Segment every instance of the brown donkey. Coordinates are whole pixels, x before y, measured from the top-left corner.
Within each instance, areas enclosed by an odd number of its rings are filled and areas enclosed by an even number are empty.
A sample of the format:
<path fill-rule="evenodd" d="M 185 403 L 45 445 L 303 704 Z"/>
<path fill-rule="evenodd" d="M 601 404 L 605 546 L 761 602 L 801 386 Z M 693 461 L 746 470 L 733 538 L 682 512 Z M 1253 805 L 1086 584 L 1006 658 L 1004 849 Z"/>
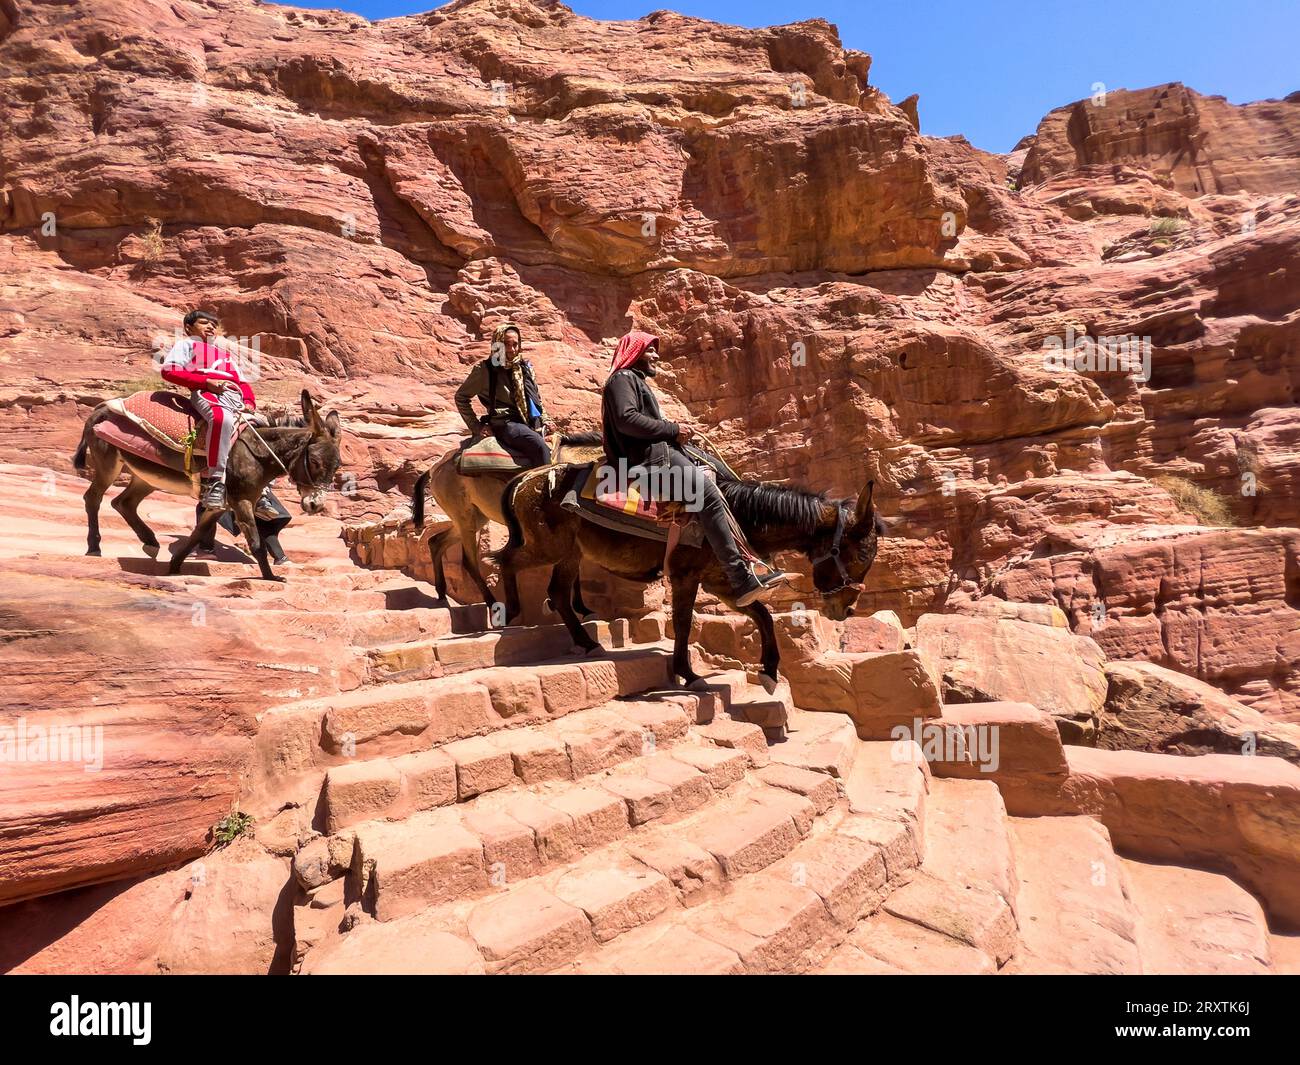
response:
<path fill-rule="evenodd" d="M 519 471 L 465 476 L 458 472 L 456 461 L 458 450 L 451 450 L 417 479 L 413 496 L 412 513 L 415 530 L 422 530 L 425 520 L 427 499 L 430 495 L 451 520 L 453 526 L 430 537 L 428 543 L 438 597 L 446 600 L 447 588 L 443 559 L 448 548 L 457 541 L 461 543 L 463 568 L 480 590 L 494 625 L 501 627 L 506 619 L 493 617 L 496 599 L 480 570 L 479 535 L 489 521 L 505 524 L 502 512 L 502 493 Z M 600 435 L 596 433 L 565 433 L 553 449 L 558 462 L 587 462 L 599 460 L 603 453 Z M 574 582 L 573 605 L 579 616 L 590 613 L 581 598 L 580 583 Z"/>
<path fill-rule="evenodd" d="M 562 507 L 560 501 L 574 489 L 581 467 L 568 466 L 522 473 L 507 489 L 503 513 L 510 532 L 509 544 L 494 556 L 501 568 L 510 619 L 519 613 L 514 577 L 518 570 L 546 564 L 554 566 L 549 593 L 578 647 L 590 652 L 599 648 L 575 617 L 567 594 L 583 560 L 594 562 L 622 578 L 649 583 L 660 576 L 664 562 L 664 544 L 607 530 Z M 812 579 L 825 614 L 838 621 L 851 614 L 863 581 L 877 554 L 878 539 L 888 528 L 872 507 L 873 484 L 870 480 L 856 502 L 832 499 L 795 488 L 719 478 L 717 483 L 750 543 L 764 558 L 783 551 L 800 551 L 812 561 Z M 689 686 L 700 678 L 690 668 L 689 643 L 696 597 L 701 587 L 731 606 L 729 584 L 711 548 L 677 546 L 668 562 L 675 638 L 672 672 Z M 779 662 L 779 651 L 771 612 L 757 601 L 741 610 L 755 622 L 762 640 L 762 672 L 775 683 Z"/>
<path fill-rule="evenodd" d="M 334 412 L 322 419 L 314 399 L 304 390 L 301 395 L 302 419 L 283 419 L 257 431 L 262 440 L 246 429 L 231 448 L 226 479 L 228 501 L 265 580 L 284 581 L 271 571 L 268 553 L 257 532 L 253 508 L 264 487 L 285 470 L 300 493 L 304 513 L 315 514 L 324 511 L 324 497 L 340 464 L 338 415 Z M 112 413 L 101 403 L 88 418 L 72 464 L 92 482 L 84 494 L 88 524 L 87 555 L 100 555 L 99 509 L 103 496 L 125 466 L 132 478 L 111 504 L 133 529 L 149 556 L 155 557 L 160 547 L 154 532 L 138 515 L 138 504 L 155 490 L 183 496 L 193 496 L 190 478 L 177 471 L 122 451 L 93 433 L 94 426 Z M 218 510 L 204 513 L 191 535 L 173 548 L 168 573 L 177 574 L 186 557 L 221 516 Z"/>

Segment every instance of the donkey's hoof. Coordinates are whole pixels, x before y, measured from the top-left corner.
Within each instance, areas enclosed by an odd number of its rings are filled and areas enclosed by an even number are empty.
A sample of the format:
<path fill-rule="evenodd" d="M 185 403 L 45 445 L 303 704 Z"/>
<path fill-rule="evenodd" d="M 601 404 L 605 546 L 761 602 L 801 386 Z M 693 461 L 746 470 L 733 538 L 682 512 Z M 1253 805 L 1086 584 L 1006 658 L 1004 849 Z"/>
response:
<path fill-rule="evenodd" d="M 262 578 L 262 579 L 270 582 L 283 584 L 286 583 L 286 578 L 278 575 L 272 575 Z"/>
<path fill-rule="evenodd" d="M 145 554 L 152 559 L 156 559 L 160 549 L 160 545 L 156 543 L 151 544 L 145 544 L 141 546 Z"/>
<path fill-rule="evenodd" d="M 102 557 L 102 551 L 98 548 L 93 549 L 89 549 L 84 553 L 88 557 Z"/>
<path fill-rule="evenodd" d="M 606 649 L 602 646 L 597 644 L 589 648 L 586 648 L 583 652 L 584 657 L 591 658 L 601 657 L 606 655 Z"/>
<path fill-rule="evenodd" d="M 709 686 L 709 682 L 706 677 L 696 676 L 685 684 L 688 690 L 699 692 L 707 690 Z"/>
<path fill-rule="evenodd" d="M 764 688 L 765 692 L 769 695 L 775 694 L 779 684 L 778 680 L 765 673 L 761 673 L 757 675 L 756 683 Z"/>

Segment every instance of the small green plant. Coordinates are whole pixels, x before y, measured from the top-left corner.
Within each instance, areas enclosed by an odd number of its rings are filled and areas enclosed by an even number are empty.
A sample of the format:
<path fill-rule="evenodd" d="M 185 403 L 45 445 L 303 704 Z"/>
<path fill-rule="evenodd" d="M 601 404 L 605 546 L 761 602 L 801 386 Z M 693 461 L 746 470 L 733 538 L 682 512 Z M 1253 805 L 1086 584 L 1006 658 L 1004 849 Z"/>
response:
<path fill-rule="evenodd" d="M 1181 219 L 1170 217 L 1163 217 L 1152 220 L 1149 229 L 1149 235 L 1159 241 L 1167 241 L 1181 233 L 1186 229 L 1186 223 Z"/>
<path fill-rule="evenodd" d="M 1235 522 L 1226 499 L 1217 492 L 1197 485 L 1185 478 L 1169 475 L 1163 475 L 1152 478 L 1153 482 L 1165 490 L 1174 500 L 1180 510 L 1193 515 L 1203 524 L 1209 526 L 1232 526 Z"/>
<path fill-rule="evenodd" d="M 211 835 L 215 846 L 219 849 L 227 846 L 239 838 L 251 834 L 253 825 L 253 819 L 251 815 L 235 811 L 217 823 L 211 830 Z"/>

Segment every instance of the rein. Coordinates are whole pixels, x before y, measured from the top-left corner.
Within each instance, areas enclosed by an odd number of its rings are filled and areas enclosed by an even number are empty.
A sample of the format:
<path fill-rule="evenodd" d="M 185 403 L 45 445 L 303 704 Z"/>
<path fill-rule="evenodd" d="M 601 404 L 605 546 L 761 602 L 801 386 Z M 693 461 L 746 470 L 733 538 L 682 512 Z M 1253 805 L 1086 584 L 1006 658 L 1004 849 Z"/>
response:
<path fill-rule="evenodd" d="M 308 479 L 308 472 L 306 466 L 306 456 L 312 441 L 311 430 L 306 428 L 299 430 L 307 434 L 305 439 L 287 466 L 266 440 L 251 425 L 247 427 L 254 430 L 254 434 L 293 483 L 300 488 L 304 484 L 314 490 L 329 490 L 330 484 L 316 484 Z"/>
<path fill-rule="evenodd" d="M 246 414 L 242 414 L 241 416 L 247 429 L 254 435 L 276 461 L 284 473 L 288 475 L 290 472 L 278 455 L 270 446 L 260 434 L 250 418 Z"/>

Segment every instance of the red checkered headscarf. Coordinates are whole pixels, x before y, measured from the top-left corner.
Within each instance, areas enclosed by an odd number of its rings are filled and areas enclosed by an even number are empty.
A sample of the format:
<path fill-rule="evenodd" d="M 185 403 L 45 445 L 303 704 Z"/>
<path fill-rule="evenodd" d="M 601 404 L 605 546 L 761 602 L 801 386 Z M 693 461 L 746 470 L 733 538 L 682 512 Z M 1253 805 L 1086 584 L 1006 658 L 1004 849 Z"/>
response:
<path fill-rule="evenodd" d="M 647 348 L 653 345 L 657 345 L 658 338 L 654 335 L 638 331 L 631 331 L 619 340 L 612 360 L 610 374 L 634 365 Z"/>

